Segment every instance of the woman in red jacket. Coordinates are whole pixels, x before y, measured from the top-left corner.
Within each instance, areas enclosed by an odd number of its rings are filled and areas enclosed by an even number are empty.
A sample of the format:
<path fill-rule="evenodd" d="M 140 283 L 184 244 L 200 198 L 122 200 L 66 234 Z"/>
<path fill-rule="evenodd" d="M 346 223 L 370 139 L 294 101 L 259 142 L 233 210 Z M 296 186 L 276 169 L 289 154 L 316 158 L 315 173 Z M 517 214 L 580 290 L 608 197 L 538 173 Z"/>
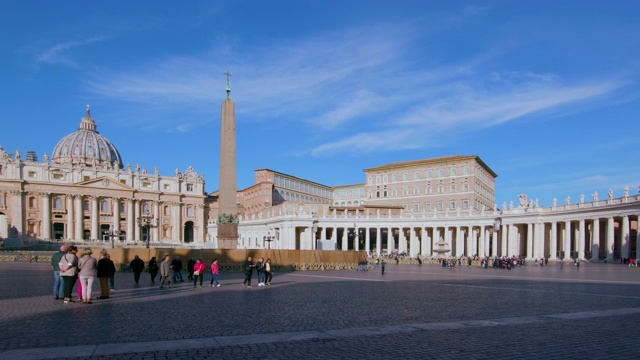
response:
<path fill-rule="evenodd" d="M 206 269 L 205 265 L 200 258 L 199 258 L 194 266 L 194 289 L 196 286 L 199 279 L 200 287 L 202 287 L 205 269 Z"/>

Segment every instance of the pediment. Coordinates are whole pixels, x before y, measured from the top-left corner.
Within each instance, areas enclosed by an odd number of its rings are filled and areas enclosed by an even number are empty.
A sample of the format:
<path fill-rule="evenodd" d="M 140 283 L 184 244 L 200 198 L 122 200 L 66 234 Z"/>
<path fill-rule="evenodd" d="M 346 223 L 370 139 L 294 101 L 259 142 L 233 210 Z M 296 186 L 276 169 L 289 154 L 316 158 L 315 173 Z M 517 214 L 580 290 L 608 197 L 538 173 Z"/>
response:
<path fill-rule="evenodd" d="M 77 185 L 83 187 L 105 189 L 120 190 L 124 190 L 131 191 L 135 189 L 125 184 L 120 183 L 116 181 L 106 177 L 101 177 L 94 179 L 87 180 L 76 184 Z"/>

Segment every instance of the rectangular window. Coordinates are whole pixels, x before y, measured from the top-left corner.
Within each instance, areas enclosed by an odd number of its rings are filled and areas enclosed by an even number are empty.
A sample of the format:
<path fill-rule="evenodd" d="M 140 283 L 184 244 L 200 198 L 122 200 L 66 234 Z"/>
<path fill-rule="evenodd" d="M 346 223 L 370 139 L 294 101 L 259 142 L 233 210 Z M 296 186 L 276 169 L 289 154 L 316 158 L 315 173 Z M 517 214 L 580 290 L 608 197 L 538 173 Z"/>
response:
<path fill-rule="evenodd" d="M 432 178 L 432 172 L 431 170 L 427 170 L 426 173 L 426 178 Z"/>
<path fill-rule="evenodd" d="M 91 178 L 89 176 L 83 176 L 83 181 L 87 181 Z"/>
<path fill-rule="evenodd" d="M 414 211 L 419 211 L 419 205 L 418 204 L 414 204 Z"/>
<path fill-rule="evenodd" d="M 442 210 L 443 208 L 443 204 L 442 202 L 438 202 L 437 204 L 437 208 L 438 210 Z"/>
<path fill-rule="evenodd" d="M 403 177 L 402 175 L 403 181 L 408 181 L 408 173 L 403 173 Z"/>
<path fill-rule="evenodd" d="M 414 180 L 419 180 L 419 174 L 416 170 L 416 172 L 414 172 Z"/>
<path fill-rule="evenodd" d="M 58 180 L 60 180 L 64 178 L 64 174 L 60 173 L 54 173 L 53 175 L 53 179 Z"/>
<path fill-rule="evenodd" d="M 414 187 L 413 192 L 414 195 L 418 195 L 419 193 L 419 189 L 418 187 Z"/>
<path fill-rule="evenodd" d="M 469 204 L 467 200 L 464 200 L 463 202 L 463 206 L 461 206 L 465 209 L 467 209 Z"/>
<path fill-rule="evenodd" d="M 120 183 L 125 184 L 126 184 L 126 180 L 125 179 L 121 179 L 120 182 Z"/>
<path fill-rule="evenodd" d="M 187 184 L 186 186 L 186 190 L 189 191 L 193 191 L 193 184 Z"/>
<path fill-rule="evenodd" d="M 453 192 L 457 191 L 456 190 L 456 186 L 455 185 L 451 185 L 450 187 L 450 191 Z"/>
<path fill-rule="evenodd" d="M 430 203 L 426 203 L 425 206 L 425 211 L 430 211 L 431 209 L 431 205 Z"/>
<path fill-rule="evenodd" d="M 163 187 L 164 190 L 170 190 L 170 185 L 168 184 L 164 184 Z"/>
<path fill-rule="evenodd" d="M 28 173 L 28 177 L 31 178 L 36 178 L 36 172 L 34 171 L 29 171 Z"/>
<path fill-rule="evenodd" d="M 147 181 L 145 181 L 142 183 L 142 187 L 147 188 L 151 188 L 151 183 Z"/>
<path fill-rule="evenodd" d="M 455 201 L 451 201 L 449 207 L 451 209 L 455 209 Z"/>

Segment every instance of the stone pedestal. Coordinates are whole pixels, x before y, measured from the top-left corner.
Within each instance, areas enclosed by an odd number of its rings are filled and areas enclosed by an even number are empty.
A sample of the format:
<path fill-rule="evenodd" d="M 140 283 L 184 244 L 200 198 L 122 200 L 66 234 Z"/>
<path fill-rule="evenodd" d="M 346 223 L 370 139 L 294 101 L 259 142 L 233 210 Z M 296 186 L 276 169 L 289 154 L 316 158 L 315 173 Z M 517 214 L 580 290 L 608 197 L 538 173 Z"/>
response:
<path fill-rule="evenodd" d="M 238 224 L 217 224 L 218 232 L 218 247 L 221 249 L 237 249 L 238 237 Z"/>

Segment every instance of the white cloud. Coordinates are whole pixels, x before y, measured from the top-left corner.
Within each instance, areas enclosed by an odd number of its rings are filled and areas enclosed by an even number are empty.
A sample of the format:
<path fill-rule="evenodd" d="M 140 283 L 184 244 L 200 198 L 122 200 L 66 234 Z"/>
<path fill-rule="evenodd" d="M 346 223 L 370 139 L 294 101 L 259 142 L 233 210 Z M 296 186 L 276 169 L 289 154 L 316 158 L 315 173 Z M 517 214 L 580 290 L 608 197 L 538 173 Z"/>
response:
<path fill-rule="evenodd" d="M 41 52 L 36 57 L 36 63 L 56 64 L 60 64 L 72 67 L 78 66 L 68 53 L 71 49 L 84 46 L 90 44 L 104 40 L 104 37 L 94 37 L 89 39 L 80 41 L 71 41 L 60 43 L 48 48 Z"/>

